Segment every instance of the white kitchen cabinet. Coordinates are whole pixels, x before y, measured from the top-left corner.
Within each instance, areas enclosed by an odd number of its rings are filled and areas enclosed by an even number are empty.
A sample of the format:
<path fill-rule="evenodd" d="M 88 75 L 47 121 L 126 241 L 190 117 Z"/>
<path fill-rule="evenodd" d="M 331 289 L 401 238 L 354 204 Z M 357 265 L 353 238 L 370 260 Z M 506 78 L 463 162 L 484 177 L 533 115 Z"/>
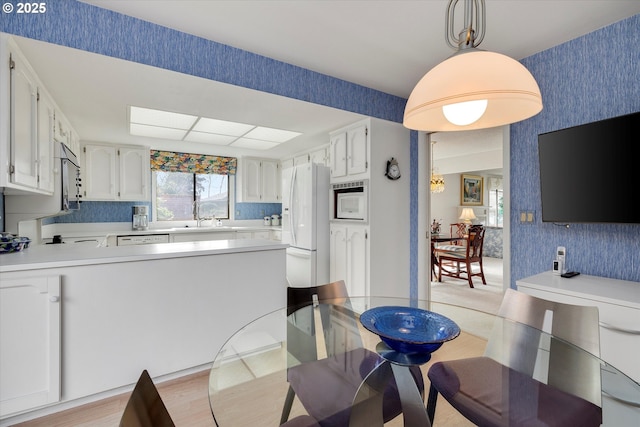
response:
<path fill-rule="evenodd" d="M 10 76 L 10 106 L 9 110 L 10 118 L 10 181 L 16 185 L 34 189 L 38 187 L 38 139 L 37 135 L 38 117 L 38 87 L 36 77 L 26 61 L 16 50 L 12 49 L 9 60 Z"/>
<path fill-rule="evenodd" d="M 60 139 L 56 137 L 56 119 L 66 121 L 54 101 L 12 39 L 5 35 L 0 35 L 0 56 L 5 64 L 0 70 L 0 120 L 0 149 L 5 160 L 0 163 L 0 185 L 8 190 L 4 193 L 29 193 L 52 194 L 54 187 L 54 140 L 69 145 L 70 139 Z M 66 123 L 67 135 L 75 134 L 70 126 Z M 73 141 L 78 141 L 76 135 Z"/>
<path fill-rule="evenodd" d="M 340 184 L 353 181 L 368 180 L 367 221 L 341 220 L 333 219 L 332 226 L 343 225 L 345 232 L 364 228 L 366 244 L 357 254 L 353 248 L 347 256 L 346 249 L 332 242 L 330 267 L 332 280 L 345 279 L 353 295 L 388 296 L 408 297 L 410 293 L 410 259 L 409 255 L 411 243 L 410 208 L 411 204 L 410 177 L 410 131 L 400 124 L 373 118 L 368 118 L 330 133 L 331 144 L 329 145 L 332 168 L 331 184 Z M 397 180 L 389 180 L 385 175 L 386 162 L 392 158 L 397 159 L 403 176 Z M 351 241 L 353 247 L 361 236 L 352 236 Z M 351 153 L 352 158 L 347 160 L 346 152 Z M 336 153 L 343 153 L 340 162 Z M 346 265 L 351 265 L 351 270 L 346 271 Z M 347 264 L 349 258 L 354 259 Z"/>
<path fill-rule="evenodd" d="M 328 153 L 328 147 L 325 147 L 309 152 L 309 162 L 319 164 L 326 166 L 330 166 L 328 162 L 329 158 Z"/>
<path fill-rule="evenodd" d="M 86 144 L 83 148 L 83 155 L 84 163 L 82 168 L 84 193 L 85 200 L 97 200 L 144 201 L 149 200 L 149 190 L 150 170 L 149 149 L 145 147 L 127 146 L 119 146 L 103 144 Z"/>
<path fill-rule="evenodd" d="M 33 276 L 29 273 L 20 276 L 0 281 L 0 379 L 0 417 L 52 403 L 60 400 L 61 355 L 61 307 L 60 276 Z"/>
<path fill-rule="evenodd" d="M 273 159 L 269 159 L 246 157 L 242 159 L 239 174 L 237 177 L 239 181 L 239 202 L 248 202 L 277 203 L 281 202 L 281 178 L 280 161 Z"/>
<path fill-rule="evenodd" d="M 271 240 L 271 230 L 260 230 L 258 231 L 236 231 L 236 239 L 260 239 Z"/>
<path fill-rule="evenodd" d="M 294 157 L 293 160 L 293 165 L 295 166 L 302 165 L 306 164 L 310 162 L 310 157 L 308 153 L 304 153 L 306 154 L 301 154 Z"/>
<path fill-rule="evenodd" d="M 176 233 L 172 233 L 172 242 L 188 242 L 201 241 L 224 240 L 232 240 L 236 238 L 236 232 L 232 231 L 216 232 L 208 232 L 204 231 L 202 232 Z"/>
<path fill-rule="evenodd" d="M 352 127 L 330 134 L 330 159 L 331 179 L 344 177 L 353 178 L 362 178 L 366 176 L 368 172 L 368 155 L 369 137 L 368 126 L 364 123 L 359 123 Z"/>
<path fill-rule="evenodd" d="M 330 229 L 330 281 L 344 280 L 350 296 L 369 296 L 368 270 L 369 258 L 368 226 L 354 225 L 331 224 Z"/>
<path fill-rule="evenodd" d="M 54 189 L 54 124 L 56 113 L 56 108 L 52 99 L 46 91 L 41 91 L 39 96 L 38 109 L 38 187 L 44 191 L 53 193 Z"/>

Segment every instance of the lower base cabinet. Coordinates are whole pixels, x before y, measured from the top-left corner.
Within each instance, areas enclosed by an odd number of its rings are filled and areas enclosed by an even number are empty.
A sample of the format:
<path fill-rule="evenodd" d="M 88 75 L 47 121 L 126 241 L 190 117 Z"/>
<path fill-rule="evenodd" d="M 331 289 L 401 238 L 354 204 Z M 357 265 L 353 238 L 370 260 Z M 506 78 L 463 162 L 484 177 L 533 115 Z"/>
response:
<path fill-rule="evenodd" d="M 60 400 L 61 357 L 61 305 L 60 276 L 36 276 L 17 279 L 1 280 L 0 285 L 0 418 L 8 415 L 56 402 Z"/>
<path fill-rule="evenodd" d="M 368 270 L 369 259 L 368 242 L 368 227 L 361 225 L 330 224 L 330 281 L 344 280 L 350 296 L 369 296 Z"/>

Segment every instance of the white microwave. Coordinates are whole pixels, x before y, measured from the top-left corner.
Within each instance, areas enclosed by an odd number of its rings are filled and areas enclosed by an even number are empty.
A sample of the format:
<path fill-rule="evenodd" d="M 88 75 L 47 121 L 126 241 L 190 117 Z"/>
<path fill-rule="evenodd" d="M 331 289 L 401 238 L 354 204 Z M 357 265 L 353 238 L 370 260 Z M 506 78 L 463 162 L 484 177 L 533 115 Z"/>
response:
<path fill-rule="evenodd" d="M 333 220 L 357 220 L 366 222 L 368 209 L 367 194 L 367 184 L 365 180 L 346 183 L 333 184 Z"/>

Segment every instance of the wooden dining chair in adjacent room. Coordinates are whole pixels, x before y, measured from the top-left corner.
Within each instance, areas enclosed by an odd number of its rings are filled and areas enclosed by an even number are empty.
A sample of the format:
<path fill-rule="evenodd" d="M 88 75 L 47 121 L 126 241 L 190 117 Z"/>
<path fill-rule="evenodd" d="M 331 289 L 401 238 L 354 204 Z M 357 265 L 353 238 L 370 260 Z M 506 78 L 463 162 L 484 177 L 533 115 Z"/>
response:
<path fill-rule="evenodd" d="M 481 225 L 474 225 L 469 227 L 464 246 L 448 245 L 444 247 L 435 248 L 435 252 L 439 262 L 440 267 L 438 270 L 438 281 L 442 282 L 442 275 L 454 278 L 467 280 L 471 288 L 474 287 L 472 278 L 478 275 L 486 286 L 486 280 L 484 275 L 483 258 L 483 251 L 485 228 Z M 473 269 L 474 265 L 478 268 L 474 271 Z"/>
<path fill-rule="evenodd" d="M 543 300 L 508 288 L 499 311 L 494 333 L 490 336 L 484 356 L 434 363 L 427 373 L 431 382 L 427 408 L 430 419 L 434 419 L 437 396 L 441 394 L 454 408 L 473 423 L 480 426 L 527 426 L 540 425 L 555 427 L 575 425 L 584 427 L 599 426 L 602 421 L 600 371 L 598 360 L 584 353 L 582 349 L 599 357 L 599 317 L 597 308 L 570 305 Z M 553 335 L 546 345 L 540 345 L 549 337 L 542 334 L 543 330 Z"/>
<path fill-rule="evenodd" d="M 287 373 L 289 388 L 282 415 L 281 424 L 287 421 L 294 400 L 296 396 L 310 416 L 317 420 L 322 427 L 340 427 L 349 425 L 353 401 L 366 376 L 384 360 L 378 354 L 363 347 L 357 319 L 349 309 L 349 298 L 344 281 L 338 281 L 329 284 L 304 288 L 288 287 L 288 307 L 289 317 L 287 333 L 287 350 L 291 359 Z M 363 404 L 371 403 L 371 412 L 381 411 L 385 422 L 394 418 L 402 412 L 400 399 L 395 381 L 391 381 L 381 392 L 382 396 L 381 402 L 372 400 Z M 419 368 L 415 367 L 411 371 L 420 393 L 424 394 L 424 384 L 422 374 Z M 320 303 L 316 309 L 313 304 L 316 299 Z M 324 331 L 320 336 L 316 336 L 316 331 Z M 316 324 L 316 317 L 321 324 Z"/>
<path fill-rule="evenodd" d="M 144 370 L 139 378 L 137 383 L 128 401 L 120 421 L 120 427 L 176 427 L 154 384 L 146 369 Z"/>

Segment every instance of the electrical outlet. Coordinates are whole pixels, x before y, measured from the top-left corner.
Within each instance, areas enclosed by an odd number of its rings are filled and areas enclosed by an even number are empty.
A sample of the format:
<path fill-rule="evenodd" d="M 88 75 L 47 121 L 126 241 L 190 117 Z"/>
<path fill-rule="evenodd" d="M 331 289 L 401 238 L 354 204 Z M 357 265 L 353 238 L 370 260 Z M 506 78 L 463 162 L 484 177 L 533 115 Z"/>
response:
<path fill-rule="evenodd" d="M 534 221 L 534 212 L 528 212 L 527 211 L 526 222 L 531 223 L 535 222 Z"/>
<path fill-rule="evenodd" d="M 521 223 L 525 223 L 527 218 L 526 212 L 522 211 L 520 213 L 520 221 Z"/>

